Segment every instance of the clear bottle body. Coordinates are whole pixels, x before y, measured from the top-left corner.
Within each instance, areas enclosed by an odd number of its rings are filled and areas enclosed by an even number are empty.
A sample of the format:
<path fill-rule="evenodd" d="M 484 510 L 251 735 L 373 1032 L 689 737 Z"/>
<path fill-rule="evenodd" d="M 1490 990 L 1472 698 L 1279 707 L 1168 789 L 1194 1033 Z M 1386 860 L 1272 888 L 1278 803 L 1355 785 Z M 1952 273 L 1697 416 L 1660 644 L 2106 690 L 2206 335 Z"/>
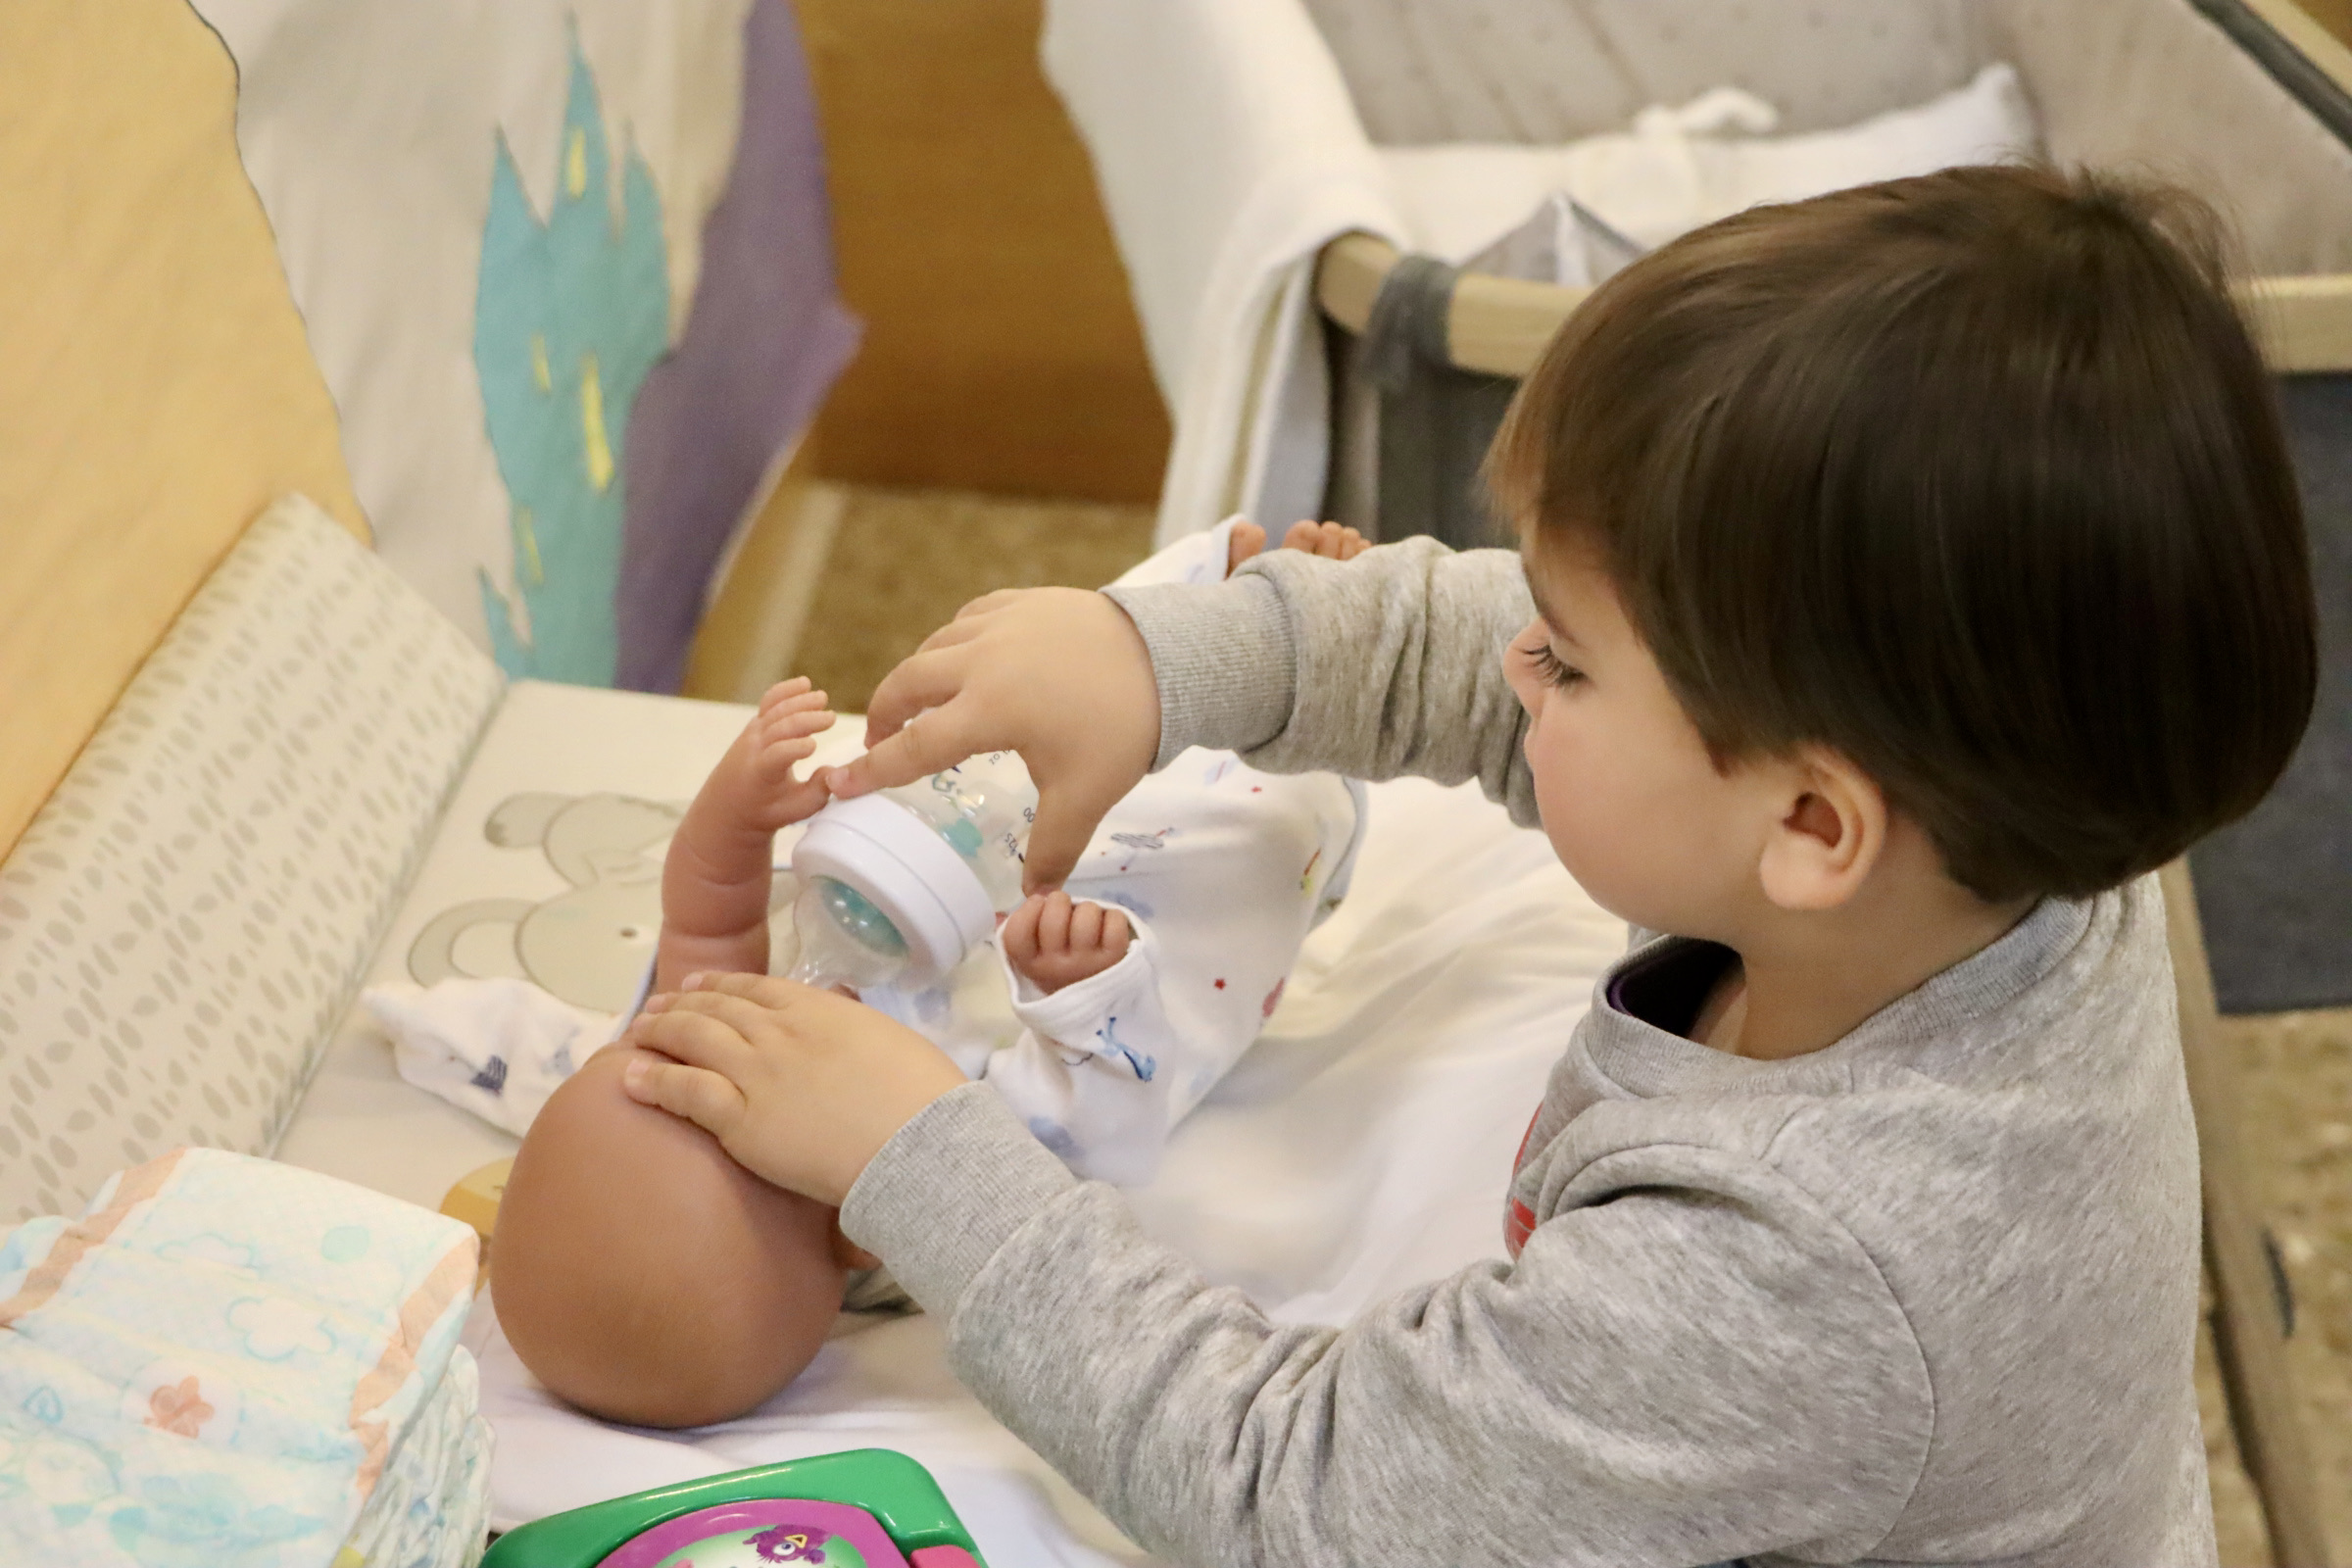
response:
<path fill-rule="evenodd" d="M 1020 904 L 1026 846 L 1037 804 L 1037 792 L 1017 753 L 1007 751 L 982 754 L 912 784 L 878 792 L 913 812 L 971 866 L 999 913 Z"/>
<path fill-rule="evenodd" d="M 932 902 L 908 889 L 930 887 L 926 877 L 961 878 L 953 861 L 918 871 L 925 858 L 884 854 L 879 859 L 842 857 L 837 853 L 815 857 L 793 907 L 799 955 L 789 977 L 808 983 L 857 989 L 887 983 L 913 968 L 947 964 L 987 935 L 987 911 L 1006 912 L 1020 902 L 1026 844 L 1036 806 L 1036 792 L 1016 753 L 987 753 L 906 786 L 880 791 L 873 799 L 907 814 L 918 842 L 925 831 L 953 851 L 971 878 L 961 889 L 931 887 L 940 910 L 961 908 L 960 922 L 935 929 L 917 909 L 914 945 L 891 918 Z"/>

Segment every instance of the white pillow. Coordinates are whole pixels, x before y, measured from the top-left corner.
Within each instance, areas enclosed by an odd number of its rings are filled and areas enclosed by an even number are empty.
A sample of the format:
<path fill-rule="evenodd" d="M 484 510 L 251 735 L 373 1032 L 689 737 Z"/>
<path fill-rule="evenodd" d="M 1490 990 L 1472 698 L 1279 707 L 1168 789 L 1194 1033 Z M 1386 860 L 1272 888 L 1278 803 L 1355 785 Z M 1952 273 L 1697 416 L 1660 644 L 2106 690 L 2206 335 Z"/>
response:
<path fill-rule="evenodd" d="M 1969 84 L 1915 108 L 1892 111 L 1838 130 L 1772 138 L 1780 115 L 1769 104 L 1736 88 L 1717 88 L 1679 108 L 1653 107 L 1637 116 L 1632 128 L 1555 147 L 1465 143 L 1381 150 L 1416 249 L 1473 269 L 1558 282 L 1595 282 L 1593 234 L 1613 231 L 1644 250 L 1745 207 L 1968 164 L 2019 160 L 2037 151 L 2037 131 L 2017 72 L 2005 63 L 1986 66 Z"/>

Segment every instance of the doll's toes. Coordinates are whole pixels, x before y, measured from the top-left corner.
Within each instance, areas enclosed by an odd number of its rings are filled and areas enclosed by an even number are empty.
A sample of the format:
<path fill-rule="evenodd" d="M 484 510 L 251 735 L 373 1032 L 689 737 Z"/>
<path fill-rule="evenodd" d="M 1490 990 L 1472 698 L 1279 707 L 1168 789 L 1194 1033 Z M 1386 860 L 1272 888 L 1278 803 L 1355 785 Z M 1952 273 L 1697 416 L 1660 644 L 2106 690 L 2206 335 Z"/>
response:
<path fill-rule="evenodd" d="M 1248 561 L 1262 553 L 1266 542 L 1265 529 L 1253 522 L 1245 520 L 1236 524 L 1229 537 L 1228 574 Z"/>

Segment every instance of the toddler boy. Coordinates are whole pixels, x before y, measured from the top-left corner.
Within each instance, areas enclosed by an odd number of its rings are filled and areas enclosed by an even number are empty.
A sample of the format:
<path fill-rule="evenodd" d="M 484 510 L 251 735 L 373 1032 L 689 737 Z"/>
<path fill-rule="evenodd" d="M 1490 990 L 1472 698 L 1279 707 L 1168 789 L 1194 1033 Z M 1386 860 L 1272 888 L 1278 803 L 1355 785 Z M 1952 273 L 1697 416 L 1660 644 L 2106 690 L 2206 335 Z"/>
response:
<path fill-rule="evenodd" d="M 945 1323 L 957 1376 L 1146 1547 L 1186 1564 L 1794 1564 L 2210 1565 L 2215 1551 L 2191 1374 L 2199 1268 L 2196 1157 L 2155 869 L 2259 801 L 2294 750 L 2314 695 L 2314 614 L 2299 507 L 2267 374 L 2226 293 L 2212 217 L 2186 198 L 2085 175 L 2008 168 L 1955 171 L 1737 215 L 1636 262 L 1572 316 L 1521 390 L 1488 466 L 1520 554 L 1396 544 L 1345 564 L 1270 557 L 1218 585 L 983 601 L 876 693 L 869 757 L 835 780 L 847 794 L 983 747 L 1020 747 L 1044 792 L 1030 870 L 1051 881 L 1100 804 L 1191 745 L 1230 746 L 1256 767 L 1481 779 L 1637 937 L 1573 1032 L 1518 1156 L 1497 1257 L 1326 1328 L 1279 1325 L 1138 1234 L 1114 1192 L 1075 1181 L 922 1041 L 832 998 L 770 981 L 707 980 L 646 1015 L 630 1093 L 705 1125 L 753 1171 L 843 1205 L 842 1226 Z"/>

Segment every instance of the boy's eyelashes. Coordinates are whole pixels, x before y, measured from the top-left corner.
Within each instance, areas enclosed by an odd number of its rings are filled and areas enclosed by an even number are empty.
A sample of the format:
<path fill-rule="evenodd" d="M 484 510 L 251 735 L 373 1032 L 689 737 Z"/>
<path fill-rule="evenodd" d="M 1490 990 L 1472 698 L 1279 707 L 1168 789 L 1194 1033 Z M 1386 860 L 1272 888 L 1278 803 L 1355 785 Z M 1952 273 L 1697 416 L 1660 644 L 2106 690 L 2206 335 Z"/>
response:
<path fill-rule="evenodd" d="M 1532 640 L 1522 645 L 1522 652 L 1539 680 L 1548 686 L 1565 688 L 1585 678 L 1583 671 L 1561 660 L 1545 640 Z"/>

